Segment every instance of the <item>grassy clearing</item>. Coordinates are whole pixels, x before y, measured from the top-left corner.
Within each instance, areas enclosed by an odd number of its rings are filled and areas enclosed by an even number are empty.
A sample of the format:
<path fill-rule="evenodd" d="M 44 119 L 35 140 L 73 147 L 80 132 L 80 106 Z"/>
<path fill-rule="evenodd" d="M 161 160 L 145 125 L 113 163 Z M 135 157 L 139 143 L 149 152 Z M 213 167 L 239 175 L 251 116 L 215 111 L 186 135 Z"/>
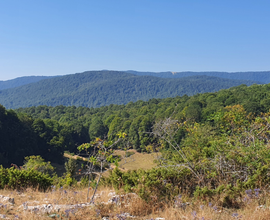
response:
<path fill-rule="evenodd" d="M 87 161 L 88 159 L 77 155 L 73 155 L 66 153 L 65 152 L 63 156 L 66 158 L 71 158 L 77 160 L 78 159 L 82 159 L 83 161 Z"/>
<path fill-rule="evenodd" d="M 161 153 L 149 153 L 151 154 L 145 153 L 140 153 L 135 150 L 121 151 L 123 150 L 116 150 L 113 155 L 117 155 L 121 156 L 121 157 L 118 168 L 122 171 L 135 170 L 141 169 L 146 170 L 150 169 L 156 166 L 157 164 L 154 162 L 160 154 Z M 109 170 L 105 171 L 102 175 L 104 177 L 108 177 L 109 175 Z M 131 152 L 134 153 L 130 156 L 126 157 L 126 152 Z M 111 167 L 111 168 L 115 168 L 116 166 L 112 164 Z"/>
<path fill-rule="evenodd" d="M 134 152 L 134 154 L 128 157 L 125 157 L 125 154 L 127 152 L 123 151 L 117 150 L 116 152 L 115 150 L 115 155 L 121 155 L 121 160 L 119 163 L 119 167 L 125 170 L 134 170 L 141 169 L 145 170 L 150 169 L 156 166 L 156 163 L 154 163 L 160 153 L 140 153 L 134 150 L 132 150 L 126 151 L 129 152 Z"/>
<path fill-rule="evenodd" d="M 121 151 L 123 150 L 116 150 L 113 155 L 117 155 L 121 156 L 121 159 L 119 163 L 119 168 L 123 169 L 124 170 L 134 170 L 141 169 L 145 170 L 150 169 L 156 166 L 156 163 L 154 162 L 160 154 L 161 153 L 140 153 L 135 150 Z M 88 159 L 77 155 L 72 155 L 65 153 L 64 152 L 64 157 L 66 158 L 79 159 L 79 158 L 85 161 Z M 127 157 L 125 156 L 127 152 L 132 152 L 132 155 Z"/>

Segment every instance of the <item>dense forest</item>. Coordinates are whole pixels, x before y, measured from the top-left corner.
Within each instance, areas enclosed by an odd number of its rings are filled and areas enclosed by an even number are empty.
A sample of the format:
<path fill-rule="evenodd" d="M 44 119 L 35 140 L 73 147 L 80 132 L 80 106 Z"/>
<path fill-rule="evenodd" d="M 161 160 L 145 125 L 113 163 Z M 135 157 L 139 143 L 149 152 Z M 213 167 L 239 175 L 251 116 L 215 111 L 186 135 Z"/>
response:
<path fill-rule="evenodd" d="M 132 101 L 133 102 L 140 100 L 146 101 L 152 98 L 163 98 L 187 95 L 191 96 L 198 93 L 213 92 L 243 84 L 251 85 L 255 81 L 241 80 L 236 80 L 226 79 L 208 76 L 193 76 L 175 79 L 168 79 L 150 76 L 139 76 L 128 73 L 112 71 L 93 71 L 68 75 L 60 77 L 56 77 L 29 84 L 11 89 L 0 90 L 0 103 L 8 109 L 13 108 L 26 107 L 42 105 L 53 106 L 61 105 L 68 106 L 73 106 L 98 107 L 113 104 L 126 104 Z"/>
<path fill-rule="evenodd" d="M 241 105 L 247 114 L 252 113 L 256 116 L 263 112 L 268 112 L 270 107 L 270 85 L 255 85 L 249 86 L 242 85 L 237 87 L 232 88 L 213 93 L 198 94 L 190 97 L 186 95 L 173 98 L 159 99 L 152 99 L 145 101 L 130 102 L 125 105 L 111 105 L 98 108 L 77 107 L 73 106 L 66 107 L 62 105 L 54 107 L 46 106 L 41 106 L 8 110 L 1 106 L 0 117 L 0 158 L 1 164 L 8 166 L 12 163 L 22 164 L 24 157 L 30 155 L 42 155 L 45 159 L 53 161 L 60 161 L 64 151 L 76 152 L 79 145 L 90 141 L 97 137 L 104 139 L 114 140 L 119 131 L 128 133 L 126 139 L 117 147 L 126 146 L 141 151 L 146 151 L 148 145 L 160 143 L 157 137 L 150 135 L 154 124 L 164 119 L 173 115 L 174 119 L 185 120 L 194 123 L 209 123 L 209 118 L 214 114 L 220 110 L 224 110 L 226 106 Z M 186 129 L 180 129 L 177 138 L 179 142 L 187 135 Z"/>
<path fill-rule="evenodd" d="M 55 162 L 61 163 L 62 157 L 64 150 L 74 151 L 79 144 L 89 141 L 88 132 L 84 130 L 83 126 L 73 127 L 76 125 L 66 124 L 61 124 L 55 120 L 45 119 L 34 119 L 30 116 L 20 113 L 16 114 L 13 110 L 7 110 L 2 106 L 0 104 L 0 163 L 4 166 L 10 166 L 11 163 L 22 165 L 25 156 L 34 155 L 40 155 L 47 160 Z"/>

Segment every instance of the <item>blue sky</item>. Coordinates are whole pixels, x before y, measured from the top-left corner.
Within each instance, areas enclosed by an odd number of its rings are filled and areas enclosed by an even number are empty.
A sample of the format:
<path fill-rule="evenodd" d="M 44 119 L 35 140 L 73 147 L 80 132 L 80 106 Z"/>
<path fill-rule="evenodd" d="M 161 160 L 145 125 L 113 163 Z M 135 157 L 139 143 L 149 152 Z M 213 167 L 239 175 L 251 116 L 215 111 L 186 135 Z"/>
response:
<path fill-rule="evenodd" d="M 226 71 L 230 72 L 243 71 L 265 71 L 270 70 L 270 0 L 251 0 L 189 0 L 77 0 L 0 0 L 0 80 L 6 80 L 22 76 L 37 75 L 60 75 L 69 74 L 91 70 L 130 70 L 159 72 L 164 71 Z"/>

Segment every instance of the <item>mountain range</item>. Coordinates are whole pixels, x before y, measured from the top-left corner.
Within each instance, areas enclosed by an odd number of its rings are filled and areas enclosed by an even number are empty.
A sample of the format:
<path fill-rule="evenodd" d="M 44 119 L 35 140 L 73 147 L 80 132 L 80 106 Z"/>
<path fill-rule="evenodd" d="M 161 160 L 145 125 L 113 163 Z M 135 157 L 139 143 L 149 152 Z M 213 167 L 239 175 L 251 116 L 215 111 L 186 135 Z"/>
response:
<path fill-rule="evenodd" d="M 12 88 L 0 90 L 0 103 L 7 108 L 14 108 L 27 107 L 41 105 L 55 106 L 59 105 L 74 106 L 98 107 L 113 104 L 126 104 L 129 102 L 134 102 L 140 100 L 148 100 L 152 98 L 162 98 L 189 95 L 193 95 L 198 93 L 213 92 L 242 84 L 251 85 L 255 83 L 260 84 L 260 81 L 227 79 L 218 77 L 202 75 L 187 76 L 178 78 L 171 78 L 158 77 L 150 75 L 141 75 L 139 71 L 134 74 L 126 72 L 114 71 L 88 71 L 86 72 L 54 77 L 50 77 L 33 82 L 39 78 L 21 78 L 25 82 L 29 79 L 30 83 Z M 16 82 L 20 81 L 18 78 Z"/>
<path fill-rule="evenodd" d="M 261 83 L 266 84 L 270 83 L 270 71 L 266 71 L 246 72 L 217 72 L 213 71 L 209 72 L 141 72 L 130 70 L 129 70 L 125 72 L 128 72 L 137 75 L 144 75 L 155 76 L 163 78 L 179 78 L 193 76 L 202 76 L 202 75 L 218 77 L 228 79 L 247 80 L 256 81 Z"/>

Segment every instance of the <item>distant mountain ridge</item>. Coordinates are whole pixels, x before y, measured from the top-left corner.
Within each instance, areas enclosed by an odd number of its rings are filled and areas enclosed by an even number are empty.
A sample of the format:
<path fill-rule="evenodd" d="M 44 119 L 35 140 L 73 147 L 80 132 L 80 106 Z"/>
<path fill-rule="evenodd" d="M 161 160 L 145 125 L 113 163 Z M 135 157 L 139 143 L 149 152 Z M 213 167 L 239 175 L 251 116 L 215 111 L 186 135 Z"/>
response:
<path fill-rule="evenodd" d="M 238 72 L 230 72 L 232 73 L 226 72 L 209 71 L 201 72 L 193 72 L 189 71 L 183 72 L 169 72 L 171 71 L 163 72 L 143 72 L 131 70 L 126 70 L 128 71 L 121 71 L 119 72 L 124 72 L 140 76 L 151 76 L 163 78 L 180 78 L 194 76 L 203 76 L 201 75 L 217 77 L 228 79 L 241 80 L 248 80 L 255 81 L 261 83 L 266 84 L 270 83 L 270 71 L 260 71 Z M 10 80 L 4 81 L 0 81 L 0 90 L 1 90 L 18 87 L 24 85 L 28 85 L 26 84 L 37 82 L 44 79 L 48 79 L 57 76 L 23 76 L 25 77 L 20 77 Z M 111 72 L 113 71 L 107 70 L 103 70 L 100 72 Z"/>
<path fill-rule="evenodd" d="M 126 72 L 137 75 L 144 75 L 155 76 L 163 78 L 179 78 L 193 76 L 199 76 L 204 75 L 208 76 L 219 77 L 228 79 L 243 80 L 248 80 L 257 81 L 261 83 L 266 84 L 270 83 L 270 71 L 263 71 L 235 72 L 230 72 L 232 73 L 226 72 L 219 72 L 215 71 L 211 72 L 212 71 L 202 72 L 188 72 L 190 71 L 182 72 L 141 72 L 130 70 L 126 71 L 124 72 Z"/>
<path fill-rule="evenodd" d="M 31 83 L 37 82 L 44 79 L 48 79 L 56 76 L 23 76 L 25 77 L 20 77 L 13 79 L 4 81 L 0 81 L 0 90 L 2 90 L 12 88 L 18 87 L 24 85 Z"/>
<path fill-rule="evenodd" d="M 150 76 L 140 76 L 129 73 L 116 71 L 89 71 L 85 72 L 50 78 L 18 87 L 2 90 L 0 92 L 0 103 L 7 108 L 16 108 L 42 105 L 55 106 L 59 105 L 72 106 L 98 107 L 113 104 L 126 104 L 129 102 L 134 102 L 140 100 L 148 100 L 152 98 L 163 98 L 187 95 L 193 95 L 198 93 L 213 92 L 242 84 L 251 85 L 256 81 L 223 79 L 222 78 L 207 76 L 192 76 L 175 79 Z"/>

